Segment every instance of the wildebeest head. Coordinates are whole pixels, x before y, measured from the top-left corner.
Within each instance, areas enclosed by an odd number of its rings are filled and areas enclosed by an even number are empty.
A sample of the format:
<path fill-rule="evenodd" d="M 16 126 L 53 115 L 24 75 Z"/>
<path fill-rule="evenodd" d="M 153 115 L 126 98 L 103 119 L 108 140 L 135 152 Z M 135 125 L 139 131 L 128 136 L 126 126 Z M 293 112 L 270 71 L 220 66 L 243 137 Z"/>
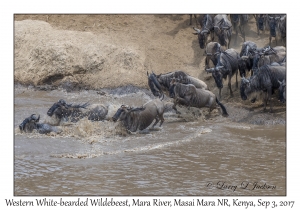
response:
<path fill-rule="evenodd" d="M 51 117 L 51 115 L 52 117 L 54 113 L 56 117 L 61 118 L 62 118 L 63 110 L 68 108 L 71 105 L 69 105 L 62 99 L 60 99 L 60 100 L 52 105 L 47 112 L 47 115 Z"/>
<path fill-rule="evenodd" d="M 265 21 L 265 15 L 260 14 L 258 15 L 257 16 L 257 21 L 256 19 L 258 26 L 259 30 L 264 30 L 265 25 L 264 27 Z"/>
<path fill-rule="evenodd" d="M 130 109 L 130 107 L 125 105 L 121 105 L 121 106 L 117 111 L 112 118 L 115 123 L 119 118 L 121 118 L 120 120 L 124 118 L 125 113 L 127 113 Z M 122 118 L 121 116 L 122 114 Z"/>
<path fill-rule="evenodd" d="M 242 56 L 242 57 L 238 59 L 238 66 L 240 74 L 241 77 L 246 76 L 246 70 L 248 70 L 249 71 L 252 67 L 253 63 L 252 65 L 252 60 L 250 56 Z"/>
<path fill-rule="evenodd" d="M 23 132 L 23 131 L 26 132 L 32 132 L 34 128 L 35 130 L 37 126 L 38 121 L 39 123 L 40 115 L 37 117 L 34 115 L 36 114 L 32 114 L 32 115 L 24 120 L 19 126 L 20 131 Z"/>
<path fill-rule="evenodd" d="M 214 68 L 206 69 L 206 70 L 208 73 L 212 73 L 212 75 L 216 83 L 218 88 L 223 88 L 223 81 L 222 83 L 223 75 L 221 70 L 225 67 L 223 66 L 217 66 Z"/>
<path fill-rule="evenodd" d="M 249 80 L 243 77 L 241 81 L 240 90 L 240 92 L 242 100 L 247 100 L 247 96 L 249 93 L 251 89 L 250 85 L 251 87 L 251 85 Z"/>
<path fill-rule="evenodd" d="M 276 31 L 278 22 L 280 18 L 281 17 L 272 17 L 268 16 L 269 27 L 270 29 L 270 33 L 272 37 L 276 37 Z"/>
<path fill-rule="evenodd" d="M 121 105 L 121 107 L 120 107 L 112 118 L 114 122 L 121 121 L 125 120 L 126 116 L 131 112 L 137 111 L 141 111 L 145 110 L 145 107 L 143 107 L 133 108 L 126 105 Z"/>
<path fill-rule="evenodd" d="M 204 49 L 206 40 L 207 40 L 207 37 L 210 32 L 211 31 L 205 28 L 201 31 L 198 29 L 194 27 L 192 28 L 197 32 L 192 33 L 195 35 L 198 35 L 198 41 L 201 49 Z"/>
<path fill-rule="evenodd" d="M 214 30 L 216 33 L 219 39 L 219 41 L 222 46 L 226 46 L 227 45 L 227 41 L 226 40 L 227 34 L 226 34 L 228 30 L 231 30 L 229 29 L 233 26 L 230 26 L 226 25 L 225 21 L 224 20 L 223 18 L 218 24 L 219 26 L 214 25 Z"/>
<path fill-rule="evenodd" d="M 159 97 L 161 97 L 163 95 L 161 86 L 156 74 L 153 73 L 153 71 L 150 75 L 147 71 L 148 80 L 148 84 L 154 96 Z"/>
<path fill-rule="evenodd" d="M 80 115 L 81 114 L 80 109 L 81 108 L 86 109 L 89 104 L 90 103 L 78 104 L 76 105 L 68 104 L 62 99 L 60 99 L 60 100 L 52 105 L 48 111 L 47 114 L 50 117 L 54 115 L 55 117 L 59 119 L 66 118 L 72 115 L 74 117 L 73 122 L 75 119 L 75 122 Z"/>
<path fill-rule="evenodd" d="M 286 98 L 285 96 L 286 92 L 286 83 L 285 78 L 282 82 L 278 80 L 279 84 L 280 84 L 279 89 L 279 100 L 283 103 L 285 102 Z"/>
<path fill-rule="evenodd" d="M 237 14 L 231 14 L 230 17 L 231 17 L 231 21 L 234 23 L 237 23 L 239 20 L 239 15 Z"/>

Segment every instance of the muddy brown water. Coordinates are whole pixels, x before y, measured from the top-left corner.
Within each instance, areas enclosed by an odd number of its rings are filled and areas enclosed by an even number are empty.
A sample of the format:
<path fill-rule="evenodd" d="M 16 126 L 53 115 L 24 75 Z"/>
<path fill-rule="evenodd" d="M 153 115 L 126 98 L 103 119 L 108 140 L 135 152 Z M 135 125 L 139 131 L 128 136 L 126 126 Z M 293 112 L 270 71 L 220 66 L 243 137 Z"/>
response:
<path fill-rule="evenodd" d="M 46 195 L 172 195 L 286 195 L 286 128 L 284 124 L 270 125 L 259 125 L 243 123 L 230 118 L 215 115 L 205 121 L 201 118 L 193 119 L 191 112 L 180 118 L 174 113 L 165 113 L 165 121 L 160 129 L 150 130 L 148 134 L 138 134 L 127 135 L 121 132 L 117 124 L 110 121 L 98 122 L 91 122 L 83 119 L 76 124 L 66 124 L 60 127 L 63 133 L 46 135 L 35 133 L 28 134 L 20 133 L 18 126 L 24 119 L 34 113 L 41 115 L 41 122 L 51 122 L 46 113 L 53 103 L 62 98 L 71 103 L 102 103 L 109 106 L 111 117 L 121 104 L 139 106 L 152 99 L 150 94 L 142 90 L 135 90 L 131 93 L 123 93 L 116 89 L 105 96 L 99 94 L 95 91 L 83 91 L 69 93 L 63 90 L 39 91 L 23 87 L 15 87 L 14 112 L 14 125 L 15 129 L 14 148 L 14 196 L 31 195 L 35 196 Z M 230 115 L 234 110 L 228 107 Z"/>

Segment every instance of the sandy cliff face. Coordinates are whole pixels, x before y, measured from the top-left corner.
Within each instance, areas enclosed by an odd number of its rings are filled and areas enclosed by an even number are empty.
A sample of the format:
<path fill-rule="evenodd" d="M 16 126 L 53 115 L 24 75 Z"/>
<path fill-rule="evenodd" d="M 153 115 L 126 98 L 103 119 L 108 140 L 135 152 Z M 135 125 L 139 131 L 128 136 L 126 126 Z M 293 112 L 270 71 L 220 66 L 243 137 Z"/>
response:
<path fill-rule="evenodd" d="M 143 53 L 133 48 L 127 47 L 122 47 L 106 40 L 102 37 L 89 32 L 82 32 L 63 30 L 57 30 L 53 28 L 46 22 L 31 20 L 15 21 L 15 81 L 26 84 L 32 84 L 36 85 L 49 84 L 56 86 L 67 82 L 86 87 L 94 88 L 113 87 L 128 84 L 133 76 L 132 85 L 142 86 L 145 79 L 141 75 L 144 70 L 143 64 L 145 59 Z"/>

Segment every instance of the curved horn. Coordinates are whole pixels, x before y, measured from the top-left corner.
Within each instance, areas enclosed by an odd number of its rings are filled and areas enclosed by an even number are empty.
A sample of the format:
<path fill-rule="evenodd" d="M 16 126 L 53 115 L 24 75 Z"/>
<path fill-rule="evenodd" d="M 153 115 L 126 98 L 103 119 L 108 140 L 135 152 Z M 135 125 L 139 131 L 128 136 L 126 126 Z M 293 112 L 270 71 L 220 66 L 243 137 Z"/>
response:
<path fill-rule="evenodd" d="M 249 80 L 247 79 L 243 76 L 242 79 L 243 82 L 249 83 Z"/>
<path fill-rule="evenodd" d="M 278 80 L 277 80 L 280 85 L 282 84 L 282 82 Z"/>
<path fill-rule="evenodd" d="M 248 56 L 243 56 L 241 58 L 244 60 L 246 60 L 250 57 Z"/>
<path fill-rule="evenodd" d="M 202 32 L 198 29 L 194 27 L 192 28 L 198 33 Z"/>
<path fill-rule="evenodd" d="M 215 68 L 211 68 L 209 69 L 205 69 L 205 71 L 209 73 L 213 73 L 215 70 Z"/>
<path fill-rule="evenodd" d="M 201 35 L 205 34 L 203 33 L 208 33 L 208 31 L 209 30 L 205 29 L 201 31 Z"/>
<path fill-rule="evenodd" d="M 225 66 L 218 66 L 217 65 L 216 70 L 218 70 L 224 67 Z"/>

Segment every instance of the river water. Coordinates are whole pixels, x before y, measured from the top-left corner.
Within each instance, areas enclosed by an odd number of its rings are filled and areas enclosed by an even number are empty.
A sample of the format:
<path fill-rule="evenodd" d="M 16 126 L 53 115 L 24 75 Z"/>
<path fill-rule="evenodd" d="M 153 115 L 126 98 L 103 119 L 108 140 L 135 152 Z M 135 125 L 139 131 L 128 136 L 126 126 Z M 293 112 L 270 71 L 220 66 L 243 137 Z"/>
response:
<path fill-rule="evenodd" d="M 209 119 L 193 118 L 190 110 L 186 110 L 192 116 L 178 118 L 177 114 L 170 112 L 165 114 L 165 121 L 160 129 L 151 130 L 146 134 L 137 133 L 128 135 L 113 121 L 93 122 L 82 120 L 75 124 L 66 124 L 59 128 L 63 131 L 59 134 L 44 135 L 36 133 L 24 134 L 19 131 L 18 126 L 24 119 L 32 114 L 40 114 L 42 122 L 52 122 L 46 114 L 51 105 L 60 99 L 64 99 L 69 103 L 102 103 L 109 106 L 109 116 L 113 115 L 116 110 L 123 104 L 134 106 L 140 106 L 151 99 L 151 95 L 146 91 L 136 89 L 130 93 L 124 93 L 120 89 L 112 90 L 106 95 L 101 95 L 94 91 L 67 92 L 63 90 L 41 91 L 15 86 L 14 115 L 15 136 L 14 141 L 14 196 L 76 195 L 117 195 L 199 195 L 286 195 L 286 125 L 259 125 L 242 123 L 231 118 L 214 115 Z M 229 116 L 234 110 L 228 108 Z"/>

